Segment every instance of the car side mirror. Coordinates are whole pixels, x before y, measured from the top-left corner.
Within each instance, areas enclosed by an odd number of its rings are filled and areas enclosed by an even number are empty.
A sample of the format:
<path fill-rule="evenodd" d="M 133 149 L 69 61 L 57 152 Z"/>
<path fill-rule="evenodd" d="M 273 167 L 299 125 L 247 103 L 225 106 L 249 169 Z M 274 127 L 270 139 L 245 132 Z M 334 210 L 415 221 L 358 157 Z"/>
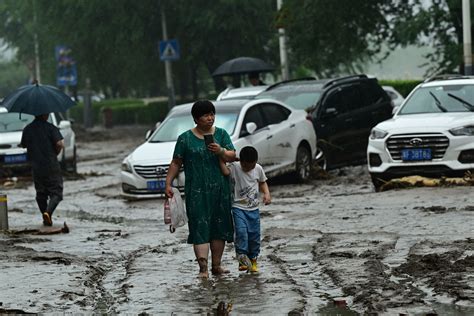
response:
<path fill-rule="evenodd" d="M 400 106 L 395 106 L 394 108 L 393 106 L 392 112 L 392 116 L 398 111 L 399 107 Z"/>
<path fill-rule="evenodd" d="M 70 121 L 62 120 L 61 120 L 59 124 L 59 128 L 62 129 L 72 128 L 71 127 L 71 123 Z"/>
<path fill-rule="evenodd" d="M 254 122 L 250 122 L 246 124 L 246 129 L 247 131 L 250 135 L 254 133 L 257 128 L 257 126 Z"/>

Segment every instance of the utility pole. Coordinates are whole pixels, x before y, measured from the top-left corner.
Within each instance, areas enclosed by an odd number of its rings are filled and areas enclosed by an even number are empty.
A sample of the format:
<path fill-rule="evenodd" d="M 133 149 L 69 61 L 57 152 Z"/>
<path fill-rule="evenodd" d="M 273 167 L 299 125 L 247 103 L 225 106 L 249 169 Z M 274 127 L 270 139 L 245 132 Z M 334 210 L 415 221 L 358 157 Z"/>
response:
<path fill-rule="evenodd" d="M 37 31 L 38 27 L 37 18 L 37 8 L 36 4 L 37 0 L 34 0 L 34 29 L 35 27 L 34 36 L 34 42 L 35 62 L 35 76 L 38 83 L 41 83 L 40 67 L 39 48 L 39 44 Z"/>
<path fill-rule="evenodd" d="M 282 80 L 288 80 L 289 78 L 289 72 L 288 57 L 286 43 L 286 37 L 285 30 L 282 26 L 278 28 L 279 38 L 280 57 L 282 76 Z M 281 9 L 283 2 L 283 0 L 277 0 L 277 9 L 280 13 L 281 15 Z"/>
<path fill-rule="evenodd" d="M 171 61 L 167 60 L 165 60 L 165 69 L 166 81 L 168 92 L 168 105 L 169 109 L 170 109 L 175 106 L 176 102 L 175 101 L 175 97 L 172 73 Z M 165 15 L 163 2 L 161 2 L 161 11 L 163 40 L 166 41 L 168 40 L 166 21 L 166 17 Z"/>
<path fill-rule="evenodd" d="M 470 0 L 462 0 L 463 32 L 464 69 L 464 75 L 473 75 L 472 63 L 471 30 L 470 6 Z"/>

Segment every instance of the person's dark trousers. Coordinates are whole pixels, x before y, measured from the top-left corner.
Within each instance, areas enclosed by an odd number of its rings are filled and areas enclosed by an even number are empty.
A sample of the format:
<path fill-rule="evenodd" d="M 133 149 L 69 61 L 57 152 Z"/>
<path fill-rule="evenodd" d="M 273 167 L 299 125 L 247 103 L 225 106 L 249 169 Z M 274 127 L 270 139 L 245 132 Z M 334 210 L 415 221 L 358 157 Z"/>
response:
<path fill-rule="evenodd" d="M 232 207 L 232 212 L 234 223 L 235 236 L 234 241 L 235 249 L 237 254 L 245 254 L 251 259 L 257 258 L 260 252 L 260 217 L 259 210 L 248 211 Z"/>
<path fill-rule="evenodd" d="M 63 181 L 62 176 L 60 171 L 58 172 L 53 172 L 49 174 L 42 174 L 33 172 L 33 177 L 36 193 L 36 200 L 41 213 L 48 212 L 51 216 L 59 203 L 63 198 Z"/>

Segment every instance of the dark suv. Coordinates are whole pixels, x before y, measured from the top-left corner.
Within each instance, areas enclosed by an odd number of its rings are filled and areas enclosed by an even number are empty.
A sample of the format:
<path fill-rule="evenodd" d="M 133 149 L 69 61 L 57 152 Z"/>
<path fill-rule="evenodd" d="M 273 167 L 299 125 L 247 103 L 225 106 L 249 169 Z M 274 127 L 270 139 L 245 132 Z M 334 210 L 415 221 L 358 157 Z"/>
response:
<path fill-rule="evenodd" d="M 379 123 L 391 117 L 393 109 L 390 98 L 379 84 L 376 78 L 370 78 L 365 75 L 354 75 L 335 79 L 316 80 L 315 78 L 305 78 L 280 82 L 270 86 L 264 91 L 257 95 L 256 98 L 270 98 L 279 100 L 296 109 L 305 109 L 310 115 L 316 132 L 318 153 L 316 159 L 320 167 L 326 170 L 343 166 L 365 163 L 369 135 L 372 128 Z"/>

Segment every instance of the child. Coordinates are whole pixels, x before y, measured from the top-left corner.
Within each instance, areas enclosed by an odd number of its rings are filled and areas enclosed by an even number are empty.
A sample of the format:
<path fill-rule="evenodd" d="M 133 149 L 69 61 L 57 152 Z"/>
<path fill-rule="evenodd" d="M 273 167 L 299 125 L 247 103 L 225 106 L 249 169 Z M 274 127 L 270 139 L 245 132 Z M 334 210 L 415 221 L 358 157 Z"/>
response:
<path fill-rule="evenodd" d="M 259 192 L 263 192 L 263 202 L 266 206 L 271 203 L 271 199 L 269 189 L 266 182 L 267 178 L 261 165 L 257 164 L 258 154 L 254 147 L 246 146 L 240 152 L 239 162 L 232 162 L 227 165 L 220 159 L 220 166 L 224 175 L 230 175 L 233 183 L 233 196 L 232 211 L 234 223 L 235 235 L 235 248 L 239 265 L 239 271 L 243 271 L 258 272 L 257 260 L 260 250 L 260 226 L 259 203 Z"/>

